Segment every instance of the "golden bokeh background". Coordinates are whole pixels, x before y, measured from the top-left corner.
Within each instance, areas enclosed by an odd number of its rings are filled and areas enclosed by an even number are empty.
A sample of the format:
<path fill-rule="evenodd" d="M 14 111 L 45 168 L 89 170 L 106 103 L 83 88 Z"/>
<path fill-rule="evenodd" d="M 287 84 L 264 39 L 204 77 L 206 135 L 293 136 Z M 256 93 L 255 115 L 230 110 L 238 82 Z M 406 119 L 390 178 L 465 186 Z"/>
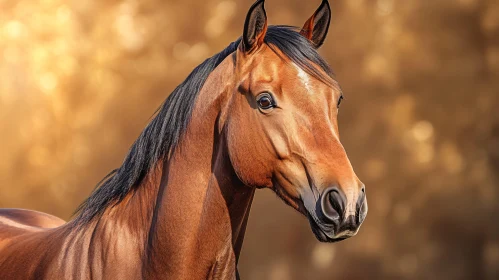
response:
<path fill-rule="evenodd" d="M 332 3 L 333 18 L 329 36 L 321 52 L 334 68 L 345 95 L 339 118 L 342 141 L 359 176 L 367 186 L 369 214 L 357 237 L 335 244 L 322 244 L 315 240 L 307 221 L 285 205 L 268 190 L 257 191 L 239 267 L 242 279 L 499 279 L 499 2 L 491 0 L 347 0 Z M 252 1 L 214 0 L 199 1 L 121 0 L 0 0 L 0 207 L 30 208 L 68 218 L 101 178 L 120 164 L 128 149 L 159 105 L 196 65 L 224 48 L 241 35 L 245 15 Z M 301 26 L 319 5 L 320 0 L 268 0 L 266 5 L 270 23 Z"/>

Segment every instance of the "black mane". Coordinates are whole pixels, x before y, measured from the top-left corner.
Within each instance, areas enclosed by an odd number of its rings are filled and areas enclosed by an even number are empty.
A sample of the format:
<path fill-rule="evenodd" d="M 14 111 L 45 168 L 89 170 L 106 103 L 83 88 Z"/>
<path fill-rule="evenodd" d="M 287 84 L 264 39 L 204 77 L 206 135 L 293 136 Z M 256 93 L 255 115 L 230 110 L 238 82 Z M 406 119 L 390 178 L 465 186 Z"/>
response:
<path fill-rule="evenodd" d="M 136 189 L 156 162 L 166 156 L 178 143 L 179 139 L 188 126 L 196 98 L 209 75 L 226 57 L 235 52 L 242 39 L 238 39 L 221 52 L 206 60 L 194 69 L 190 75 L 172 92 L 159 109 L 156 115 L 139 136 L 130 149 L 121 166 L 114 170 L 103 179 L 88 199 L 81 204 L 77 210 L 76 224 L 83 224 L 102 214 L 106 208 L 122 201 L 128 193 Z M 282 26 L 269 26 L 265 39 L 270 48 L 277 53 L 277 49 L 288 58 L 308 73 L 324 82 L 330 80 L 327 76 L 332 76 L 332 70 L 307 39 L 298 33 L 294 27 Z M 327 75 L 318 70 L 318 65 Z"/>

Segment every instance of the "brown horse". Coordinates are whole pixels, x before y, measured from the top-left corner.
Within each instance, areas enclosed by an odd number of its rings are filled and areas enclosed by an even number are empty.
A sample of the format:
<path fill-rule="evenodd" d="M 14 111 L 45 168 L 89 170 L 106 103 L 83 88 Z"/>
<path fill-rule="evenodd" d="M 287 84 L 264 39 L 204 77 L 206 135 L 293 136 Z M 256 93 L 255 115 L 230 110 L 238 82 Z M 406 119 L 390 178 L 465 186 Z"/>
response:
<path fill-rule="evenodd" d="M 312 230 L 321 242 L 334 242 L 355 235 L 367 212 L 364 187 L 355 174 L 338 137 L 337 115 L 342 95 L 329 67 L 317 52 L 326 37 L 330 21 L 330 7 L 325 0 L 301 30 L 283 26 L 268 26 L 263 0 L 259 0 L 249 10 L 241 38 L 197 67 L 167 99 L 155 117 L 132 146 L 121 167 L 112 172 L 80 207 L 76 217 L 68 223 L 49 215 L 28 210 L 0 209 L 0 279 L 237 279 L 237 266 L 255 188 L 270 188 L 292 207 L 308 217 Z"/>

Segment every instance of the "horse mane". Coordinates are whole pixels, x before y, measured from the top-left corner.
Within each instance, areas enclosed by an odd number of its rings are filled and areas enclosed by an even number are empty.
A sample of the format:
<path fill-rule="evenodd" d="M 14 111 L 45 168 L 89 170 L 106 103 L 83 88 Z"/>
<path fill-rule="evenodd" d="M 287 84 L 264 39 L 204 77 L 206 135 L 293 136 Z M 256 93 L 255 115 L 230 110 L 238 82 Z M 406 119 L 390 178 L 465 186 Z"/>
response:
<path fill-rule="evenodd" d="M 74 221 L 76 225 L 86 224 L 102 214 L 107 208 L 115 205 L 120 202 L 131 192 L 138 188 L 154 164 L 167 155 L 175 148 L 189 123 L 197 96 L 211 72 L 227 57 L 236 51 L 242 38 L 239 38 L 219 53 L 207 59 L 193 70 L 188 76 L 168 97 L 157 111 L 155 116 L 132 145 L 121 166 L 110 173 L 99 182 L 91 195 L 77 208 Z M 333 73 L 330 67 L 320 56 L 309 40 L 302 36 L 295 27 L 285 26 L 269 26 L 264 41 L 273 51 L 280 55 L 278 50 L 294 63 L 311 75 L 324 82 L 328 83 Z M 318 65 L 323 72 L 318 70 Z"/>

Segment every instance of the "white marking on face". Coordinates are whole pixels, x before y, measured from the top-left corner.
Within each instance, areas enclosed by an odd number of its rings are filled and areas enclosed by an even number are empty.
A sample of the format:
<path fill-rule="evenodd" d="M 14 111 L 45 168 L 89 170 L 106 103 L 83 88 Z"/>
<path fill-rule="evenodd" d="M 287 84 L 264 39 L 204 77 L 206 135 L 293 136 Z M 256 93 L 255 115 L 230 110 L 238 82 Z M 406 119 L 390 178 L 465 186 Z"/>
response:
<path fill-rule="evenodd" d="M 302 69 L 299 66 L 295 65 L 294 65 L 298 72 L 298 76 L 309 93 L 310 94 L 312 94 L 313 93 L 311 87 L 310 78 L 308 74 Z"/>
<path fill-rule="evenodd" d="M 298 73 L 298 76 L 301 81 L 309 94 L 313 94 L 314 92 L 312 89 L 312 85 L 310 77 L 308 73 L 307 73 L 297 65 L 295 64 L 293 64 L 296 69 Z M 333 129 L 331 129 L 333 136 L 335 139 L 339 139 L 339 137 L 335 130 Z M 333 89 L 331 93 L 334 97 L 334 93 Z"/>

